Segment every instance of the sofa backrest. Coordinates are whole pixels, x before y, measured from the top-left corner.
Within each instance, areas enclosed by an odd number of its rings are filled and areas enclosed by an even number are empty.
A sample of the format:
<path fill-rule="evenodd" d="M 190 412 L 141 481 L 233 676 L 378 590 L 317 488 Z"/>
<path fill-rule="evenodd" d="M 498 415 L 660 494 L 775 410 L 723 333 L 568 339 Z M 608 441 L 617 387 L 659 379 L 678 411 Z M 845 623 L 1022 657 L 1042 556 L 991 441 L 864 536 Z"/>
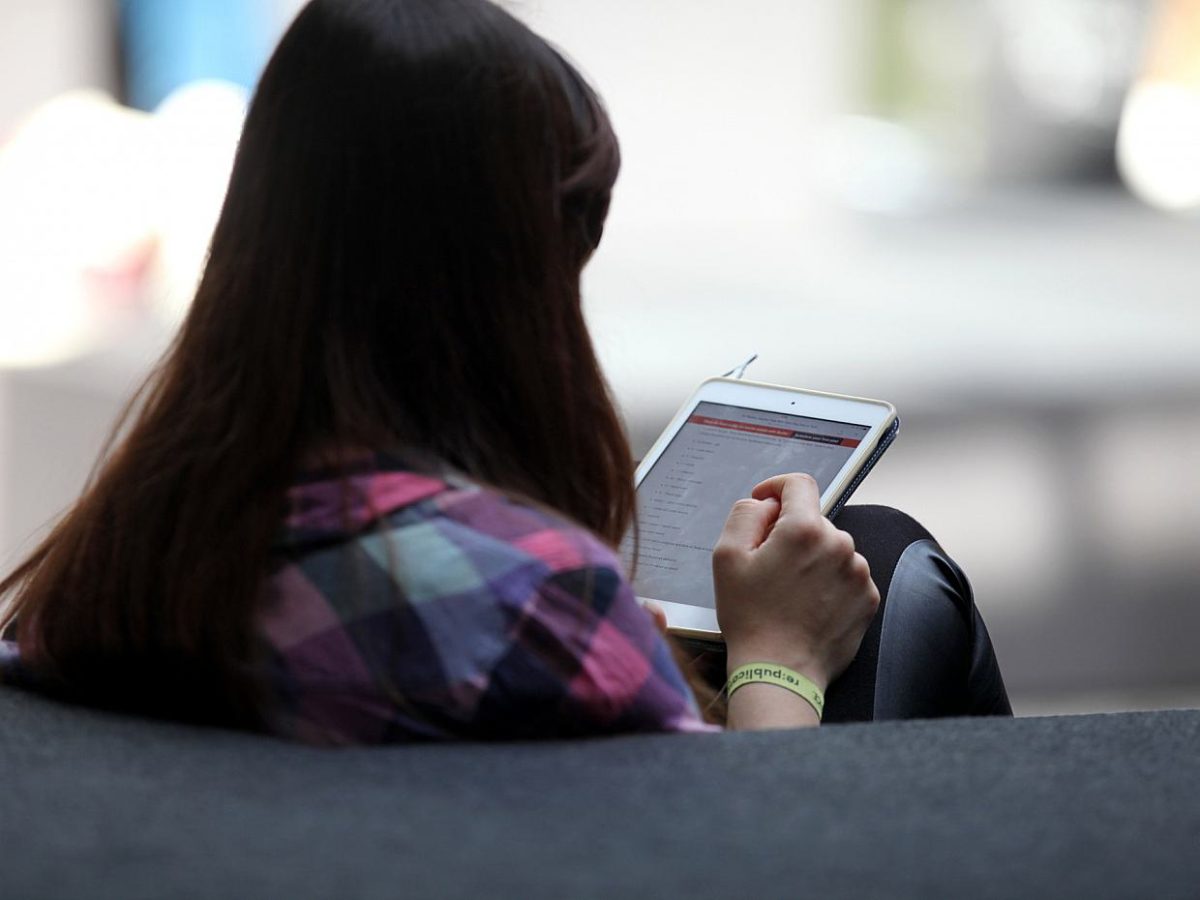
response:
<path fill-rule="evenodd" d="M 61 705 L 0 687 L 0 897 L 148 897 L 615 897 L 1200 897 L 1200 711 L 1016 720 L 953 720 L 830 727 L 808 731 L 681 736 L 653 735 L 548 743 L 431 745 L 321 750 L 250 735 L 136 720 Z"/>

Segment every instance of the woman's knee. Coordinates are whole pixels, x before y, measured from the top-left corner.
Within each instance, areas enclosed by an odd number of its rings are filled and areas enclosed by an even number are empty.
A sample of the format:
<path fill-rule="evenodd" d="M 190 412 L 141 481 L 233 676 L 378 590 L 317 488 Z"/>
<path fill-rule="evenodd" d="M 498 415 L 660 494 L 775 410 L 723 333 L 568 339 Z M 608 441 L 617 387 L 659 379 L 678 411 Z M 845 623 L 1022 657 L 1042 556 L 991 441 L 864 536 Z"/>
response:
<path fill-rule="evenodd" d="M 886 599 L 892 577 L 898 563 L 908 547 L 922 541 L 934 541 L 932 535 L 913 517 L 896 508 L 874 505 L 846 506 L 834 521 L 838 527 L 848 532 L 854 539 L 857 550 L 866 558 L 882 598 Z"/>
<path fill-rule="evenodd" d="M 987 631 L 975 608 L 972 588 L 963 571 L 919 522 L 899 510 L 876 506 L 848 507 L 836 523 L 850 532 L 871 565 L 883 601 L 875 627 L 878 636 L 873 718 L 903 718 L 971 714 L 1003 714 L 1011 711 Z"/>

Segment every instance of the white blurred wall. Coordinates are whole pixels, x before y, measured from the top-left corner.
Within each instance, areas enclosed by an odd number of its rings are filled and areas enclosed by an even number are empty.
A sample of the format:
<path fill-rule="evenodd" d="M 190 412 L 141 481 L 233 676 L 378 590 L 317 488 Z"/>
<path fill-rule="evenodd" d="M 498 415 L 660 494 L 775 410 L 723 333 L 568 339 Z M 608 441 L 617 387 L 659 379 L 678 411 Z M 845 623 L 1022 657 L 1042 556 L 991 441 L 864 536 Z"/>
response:
<path fill-rule="evenodd" d="M 82 87 L 115 88 L 111 8 L 105 0 L 0 0 L 0 144 L 22 118 L 42 103 L 67 90 Z M 16 445 L 29 433 L 20 397 L 14 398 L 11 377 L 0 371 L 0 511 L 0 567 L 12 560 L 14 547 L 21 542 L 29 528 L 49 515 L 48 509 L 68 501 L 81 482 L 78 458 L 62 466 L 71 473 L 60 480 L 49 468 L 49 496 L 41 492 L 25 498 L 15 487 L 15 472 L 20 465 Z M 72 433 L 70 423 L 78 421 L 78 409 L 56 397 L 49 397 L 45 411 L 51 420 L 60 422 L 67 433 L 59 435 L 68 446 L 79 447 L 78 456 L 94 455 L 90 433 L 82 438 Z M 106 397 L 95 415 L 108 416 L 112 401 Z M 21 248 L 5 247 L 0 252 L 19 253 Z"/>
<path fill-rule="evenodd" d="M 682 224 L 754 225 L 805 222 L 814 219 L 810 139 L 815 127 L 842 105 L 846 79 L 847 13 L 853 6 L 783 0 L 754 0 L 736 4 L 717 0 L 512 0 L 505 5 L 564 50 L 603 95 L 623 148 L 623 167 L 610 225 L 615 232 L 627 227 L 672 229 Z"/>
<path fill-rule="evenodd" d="M 0 140 L 19 118 L 44 101 L 68 89 L 88 86 L 114 88 L 113 54 L 116 42 L 111 27 L 112 7 L 106 0 L 0 0 Z"/>

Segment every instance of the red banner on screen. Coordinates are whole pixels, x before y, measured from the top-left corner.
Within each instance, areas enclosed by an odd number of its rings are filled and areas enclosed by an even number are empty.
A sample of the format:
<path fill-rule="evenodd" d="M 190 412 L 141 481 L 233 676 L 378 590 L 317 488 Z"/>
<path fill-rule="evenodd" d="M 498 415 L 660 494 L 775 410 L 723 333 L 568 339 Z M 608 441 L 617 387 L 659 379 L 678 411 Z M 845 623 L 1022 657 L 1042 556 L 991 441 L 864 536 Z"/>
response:
<path fill-rule="evenodd" d="M 694 414 L 688 418 L 688 423 L 786 439 L 796 439 L 825 444 L 854 448 L 859 446 L 861 441 L 857 439 L 797 431 L 797 430 L 717 418 Z"/>

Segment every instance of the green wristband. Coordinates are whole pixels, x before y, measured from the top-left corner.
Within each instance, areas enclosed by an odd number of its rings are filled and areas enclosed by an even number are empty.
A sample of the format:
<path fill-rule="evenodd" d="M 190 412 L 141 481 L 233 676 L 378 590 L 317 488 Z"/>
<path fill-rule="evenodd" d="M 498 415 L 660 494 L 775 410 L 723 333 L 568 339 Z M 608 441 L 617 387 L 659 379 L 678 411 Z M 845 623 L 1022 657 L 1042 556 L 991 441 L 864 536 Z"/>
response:
<path fill-rule="evenodd" d="M 818 719 L 822 718 L 824 705 L 824 694 L 812 681 L 794 670 L 777 664 L 765 662 L 756 662 L 741 666 L 729 675 L 726 687 L 729 697 L 741 686 L 751 683 L 764 683 L 776 685 L 787 689 L 806 700 L 817 713 Z"/>

